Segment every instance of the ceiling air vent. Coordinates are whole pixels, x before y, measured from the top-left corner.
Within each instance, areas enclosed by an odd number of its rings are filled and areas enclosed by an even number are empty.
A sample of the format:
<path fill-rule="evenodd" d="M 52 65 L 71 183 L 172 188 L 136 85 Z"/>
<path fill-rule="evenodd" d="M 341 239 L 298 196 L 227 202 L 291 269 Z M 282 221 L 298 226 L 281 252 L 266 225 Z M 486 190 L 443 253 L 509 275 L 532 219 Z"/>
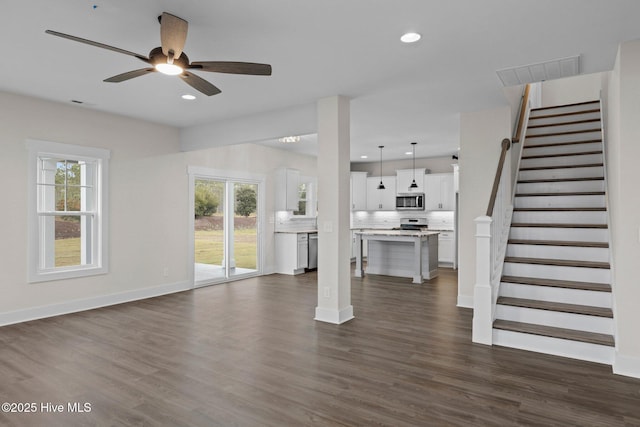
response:
<path fill-rule="evenodd" d="M 578 75 L 580 72 L 580 55 L 552 60 L 544 62 L 498 70 L 496 72 L 504 86 L 511 86 L 532 83 Z"/>

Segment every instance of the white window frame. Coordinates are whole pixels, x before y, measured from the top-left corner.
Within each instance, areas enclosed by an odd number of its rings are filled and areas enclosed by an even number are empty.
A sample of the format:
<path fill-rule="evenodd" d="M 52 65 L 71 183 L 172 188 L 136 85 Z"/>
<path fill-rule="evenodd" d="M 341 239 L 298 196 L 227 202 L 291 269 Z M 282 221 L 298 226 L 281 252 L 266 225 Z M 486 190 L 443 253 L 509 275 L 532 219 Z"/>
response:
<path fill-rule="evenodd" d="M 28 281 L 32 283 L 98 275 L 108 273 L 108 191 L 110 150 L 90 147 L 35 140 L 27 140 L 26 145 L 28 152 L 28 182 Z M 41 243 L 47 239 L 40 235 L 41 231 L 40 224 L 41 218 L 59 214 L 55 212 L 38 211 L 38 193 L 39 159 L 43 157 L 82 161 L 90 161 L 96 163 L 95 205 L 90 213 L 93 220 L 92 232 L 88 235 L 83 234 L 83 247 L 87 242 L 91 242 L 91 263 L 82 265 L 62 267 L 53 267 L 45 268 L 43 260 L 47 255 L 47 249 Z"/>

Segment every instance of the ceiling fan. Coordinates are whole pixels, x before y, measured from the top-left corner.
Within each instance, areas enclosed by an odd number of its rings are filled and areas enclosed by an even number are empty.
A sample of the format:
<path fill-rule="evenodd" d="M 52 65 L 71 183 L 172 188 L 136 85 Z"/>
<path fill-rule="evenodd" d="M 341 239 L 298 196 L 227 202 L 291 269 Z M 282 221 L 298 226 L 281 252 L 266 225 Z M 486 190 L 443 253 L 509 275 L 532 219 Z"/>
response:
<path fill-rule="evenodd" d="M 206 80 L 186 70 L 196 70 L 234 74 L 261 75 L 270 76 L 272 71 L 270 64 L 249 63 L 245 62 L 213 61 L 206 61 L 190 62 L 183 50 L 187 35 L 188 27 L 188 22 L 164 11 L 158 18 L 161 28 L 161 47 L 157 47 L 151 50 L 148 57 L 129 51 L 97 42 L 51 30 L 44 31 L 49 34 L 117 52 L 135 57 L 152 66 L 127 72 L 106 79 L 103 81 L 117 83 L 157 71 L 170 75 L 177 75 L 186 83 L 195 89 L 208 96 L 216 95 L 222 91 Z"/>

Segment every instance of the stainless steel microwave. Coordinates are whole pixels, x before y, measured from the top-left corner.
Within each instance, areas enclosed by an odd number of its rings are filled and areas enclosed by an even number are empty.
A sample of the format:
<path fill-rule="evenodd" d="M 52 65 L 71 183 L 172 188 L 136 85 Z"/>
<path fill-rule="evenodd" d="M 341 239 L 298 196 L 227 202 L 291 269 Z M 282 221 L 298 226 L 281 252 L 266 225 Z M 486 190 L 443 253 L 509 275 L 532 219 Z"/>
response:
<path fill-rule="evenodd" d="M 399 193 L 396 197 L 396 210 L 425 210 L 425 193 Z"/>

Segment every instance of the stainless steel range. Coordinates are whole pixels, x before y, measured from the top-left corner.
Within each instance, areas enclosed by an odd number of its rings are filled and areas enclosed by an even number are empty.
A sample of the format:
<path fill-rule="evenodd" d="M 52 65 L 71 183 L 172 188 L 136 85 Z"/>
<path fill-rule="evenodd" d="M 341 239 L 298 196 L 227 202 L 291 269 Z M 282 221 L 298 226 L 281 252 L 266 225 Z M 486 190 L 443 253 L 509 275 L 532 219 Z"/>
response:
<path fill-rule="evenodd" d="M 428 227 L 427 218 L 401 218 L 400 223 L 400 230 L 426 230 Z"/>

